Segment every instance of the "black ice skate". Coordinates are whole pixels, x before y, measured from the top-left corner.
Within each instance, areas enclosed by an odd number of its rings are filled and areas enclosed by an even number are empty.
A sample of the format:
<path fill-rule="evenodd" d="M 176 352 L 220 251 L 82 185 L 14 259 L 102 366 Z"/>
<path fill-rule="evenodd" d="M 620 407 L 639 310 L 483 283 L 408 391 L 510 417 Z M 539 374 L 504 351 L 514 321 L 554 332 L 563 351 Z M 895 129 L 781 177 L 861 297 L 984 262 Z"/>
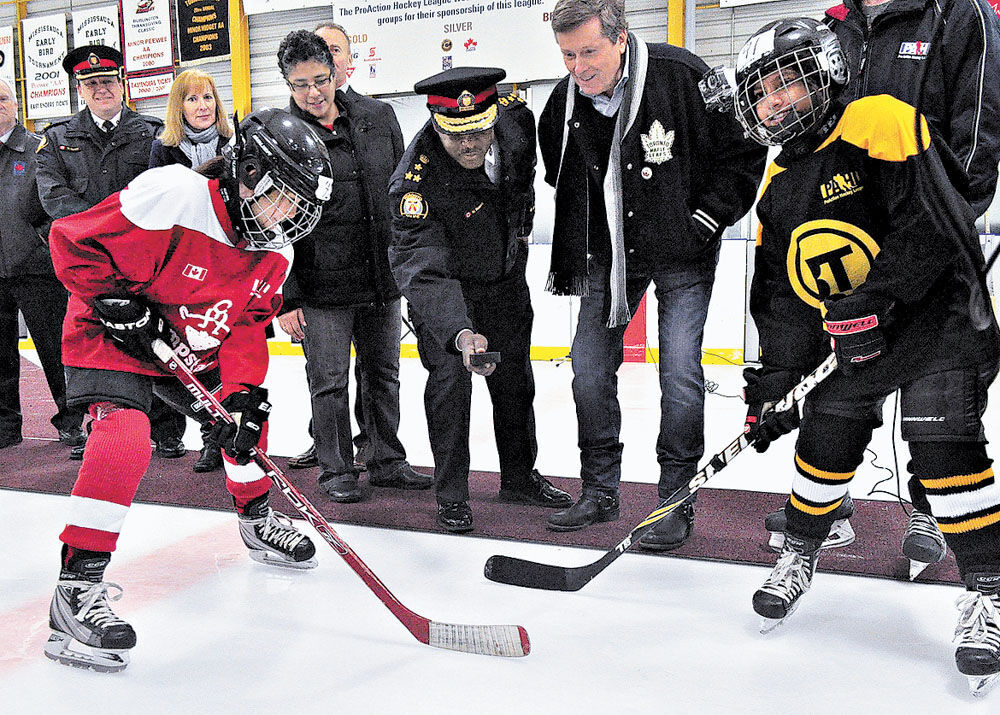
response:
<path fill-rule="evenodd" d="M 123 670 L 129 662 L 129 650 L 136 645 L 136 636 L 132 627 L 113 612 L 107 603 L 121 598 L 122 590 L 119 585 L 102 581 L 103 571 L 109 559 L 107 554 L 81 551 L 74 555 L 63 569 L 50 606 L 50 625 L 52 632 L 44 648 L 45 656 L 63 664 L 103 672 L 117 672 Z M 117 589 L 117 594 L 109 598 L 109 589 Z"/>
<path fill-rule="evenodd" d="M 965 578 L 968 591 L 956 600 L 956 605 L 961 611 L 954 638 L 959 643 L 955 656 L 958 670 L 968 677 L 971 694 L 980 698 L 1000 680 L 1000 573 L 989 573 L 968 573 Z"/>
<path fill-rule="evenodd" d="M 933 516 L 914 510 L 909 517 L 908 524 L 902 544 L 902 552 L 909 560 L 909 580 L 913 580 L 929 565 L 943 560 L 947 554 L 947 547 L 944 537 L 939 528 L 936 520 Z"/>
<path fill-rule="evenodd" d="M 802 595 L 809 589 L 816 568 L 821 542 L 817 540 L 800 539 L 786 533 L 781 553 L 772 572 L 761 588 L 756 591 L 753 597 L 753 607 L 756 613 L 763 617 L 760 627 L 760 633 L 767 633 L 782 624 L 784 620 L 794 612 Z"/>
<path fill-rule="evenodd" d="M 268 503 L 268 495 L 264 494 L 248 503 L 243 514 L 239 514 L 239 525 L 241 537 L 249 549 L 249 554 L 252 559 L 260 563 L 294 569 L 308 569 L 316 567 L 315 548 L 311 540 L 295 528 L 288 517 L 271 509 Z"/>
<path fill-rule="evenodd" d="M 828 549 L 844 547 L 854 542 L 856 537 L 854 530 L 849 521 L 854 512 L 854 505 L 849 493 L 834 513 L 836 519 L 833 523 L 829 534 L 822 544 L 822 549 Z M 765 527 L 770 533 L 768 545 L 773 552 L 780 553 L 784 544 L 785 532 L 787 524 L 783 508 L 765 516 Z"/>

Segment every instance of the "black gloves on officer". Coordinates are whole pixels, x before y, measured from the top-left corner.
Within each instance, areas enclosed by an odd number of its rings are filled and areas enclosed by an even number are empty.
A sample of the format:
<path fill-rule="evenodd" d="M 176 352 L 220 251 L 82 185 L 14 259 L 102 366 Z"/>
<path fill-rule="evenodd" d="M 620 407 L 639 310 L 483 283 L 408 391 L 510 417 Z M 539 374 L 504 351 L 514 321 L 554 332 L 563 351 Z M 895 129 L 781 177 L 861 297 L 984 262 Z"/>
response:
<path fill-rule="evenodd" d="M 792 405 L 788 410 L 777 412 L 772 410 L 773 406 L 793 388 L 797 385 L 802 376 L 785 370 L 768 371 L 763 368 L 746 368 L 743 373 L 746 384 L 744 391 L 744 400 L 748 407 L 744 430 L 745 434 L 759 453 L 765 452 L 771 443 L 779 437 L 796 429 L 800 421 L 797 403 Z"/>
<path fill-rule="evenodd" d="M 235 421 L 231 423 L 217 420 L 213 429 L 212 438 L 219 443 L 227 455 L 234 459 L 240 465 L 248 464 L 252 458 L 252 451 L 259 443 L 271 409 L 271 404 L 267 401 L 268 391 L 261 387 L 254 387 L 247 391 L 234 393 L 222 400 L 221 404 Z"/>
<path fill-rule="evenodd" d="M 156 308 L 139 296 L 122 296 L 108 295 L 99 297 L 94 302 L 95 313 L 108 335 L 123 352 L 139 360 L 147 362 L 156 362 L 157 358 L 153 352 L 152 345 L 155 340 L 160 339 L 171 346 L 170 326 Z"/>
<path fill-rule="evenodd" d="M 831 335 L 832 347 L 836 354 L 838 365 L 845 373 L 856 367 L 862 367 L 879 357 L 887 348 L 885 333 L 893 301 L 877 294 L 857 293 L 849 295 L 830 296 L 825 302 L 824 330 Z"/>

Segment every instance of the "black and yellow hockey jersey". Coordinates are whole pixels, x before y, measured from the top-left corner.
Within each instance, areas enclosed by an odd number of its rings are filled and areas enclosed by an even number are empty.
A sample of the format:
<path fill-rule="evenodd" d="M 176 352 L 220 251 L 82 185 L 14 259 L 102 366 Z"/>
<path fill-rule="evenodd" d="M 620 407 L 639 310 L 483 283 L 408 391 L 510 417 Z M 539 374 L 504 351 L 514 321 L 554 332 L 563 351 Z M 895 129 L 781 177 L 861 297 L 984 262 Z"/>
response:
<path fill-rule="evenodd" d="M 969 316 L 969 288 L 960 278 L 969 260 L 960 261 L 958 240 L 975 241 L 974 216 L 945 178 L 925 125 L 922 145 L 918 146 L 912 107 L 885 94 L 859 99 L 847 105 L 833 129 L 811 153 L 783 151 L 767 171 L 757 211 L 760 223 L 751 296 L 751 313 L 759 331 L 763 364 L 769 369 L 787 369 L 802 373 L 810 371 L 830 352 L 829 337 L 822 329 L 821 302 L 829 295 L 859 291 L 882 295 L 896 302 L 887 331 L 889 353 L 857 373 L 856 379 L 875 385 L 895 385 L 917 376 L 993 359 L 1000 353 L 1000 340 L 995 320 L 984 330 L 976 330 Z M 955 207 L 968 213 L 968 237 L 948 236 L 936 227 L 933 212 L 942 210 L 936 197 L 955 197 Z M 932 170 L 918 172 L 916 164 L 924 160 Z M 938 183 L 931 192 L 926 181 Z M 983 263 L 975 243 L 977 262 Z"/>

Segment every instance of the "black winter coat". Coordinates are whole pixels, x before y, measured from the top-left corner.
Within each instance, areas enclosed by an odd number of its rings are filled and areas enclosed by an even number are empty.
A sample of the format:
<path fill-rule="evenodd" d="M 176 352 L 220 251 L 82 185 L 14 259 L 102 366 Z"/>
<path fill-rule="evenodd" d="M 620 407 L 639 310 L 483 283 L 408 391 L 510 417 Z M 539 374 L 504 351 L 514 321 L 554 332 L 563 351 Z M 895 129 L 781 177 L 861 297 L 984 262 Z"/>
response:
<path fill-rule="evenodd" d="M 160 139 L 155 139 L 152 145 L 151 151 L 148 161 L 148 168 L 156 168 L 169 165 L 178 164 L 191 168 L 197 168 L 191 166 L 191 161 L 183 151 L 177 146 L 165 146 Z M 228 138 L 219 136 L 216 145 L 216 154 L 221 156 L 221 149 L 228 142 Z"/>
<path fill-rule="evenodd" d="M 310 124 L 330 151 L 334 184 L 331 198 L 324 207 L 319 223 L 312 233 L 294 244 L 295 257 L 290 277 L 284 288 L 285 312 L 304 306 L 339 306 L 384 305 L 399 298 L 400 294 L 390 271 L 387 254 L 391 234 L 388 192 L 389 179 L 403 153 L 402 134 L 393 109 L 386 103 L 363 96 L 350 89 L 336 92 L 336 101 L 340 114 L 331 132 L 291 102 L 289 111 Z"/>
<path fill-rule="evenodd" d="M 17 123 L 6 143 L 0 145 L 0 278 L 15 278 L 25 275 L 41 275 L 54 276 L 51 260 L 46 246 L 33 225 L 45 223 L 45 216 L 41 214 L 35 186 L 36 162 L 36 149 L 41 139 Z"/>

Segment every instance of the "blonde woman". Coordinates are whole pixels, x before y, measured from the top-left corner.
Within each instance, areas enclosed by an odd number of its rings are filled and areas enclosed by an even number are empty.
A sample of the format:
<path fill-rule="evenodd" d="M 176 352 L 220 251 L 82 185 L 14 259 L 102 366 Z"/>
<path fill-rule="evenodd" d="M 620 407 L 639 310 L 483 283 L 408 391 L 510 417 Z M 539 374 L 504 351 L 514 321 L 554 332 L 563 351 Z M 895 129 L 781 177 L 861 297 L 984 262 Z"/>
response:
<path fill-rule="evenodd" d="M 201 70 L 193 69 L 184 71 L 176 77 L 172 85 L 167 106 L 164 132 L 152 145 L 148 168 L 178 164 L 194 168 L 219 155 L 221 148 L 233 134 L 213 78 Z"/>

